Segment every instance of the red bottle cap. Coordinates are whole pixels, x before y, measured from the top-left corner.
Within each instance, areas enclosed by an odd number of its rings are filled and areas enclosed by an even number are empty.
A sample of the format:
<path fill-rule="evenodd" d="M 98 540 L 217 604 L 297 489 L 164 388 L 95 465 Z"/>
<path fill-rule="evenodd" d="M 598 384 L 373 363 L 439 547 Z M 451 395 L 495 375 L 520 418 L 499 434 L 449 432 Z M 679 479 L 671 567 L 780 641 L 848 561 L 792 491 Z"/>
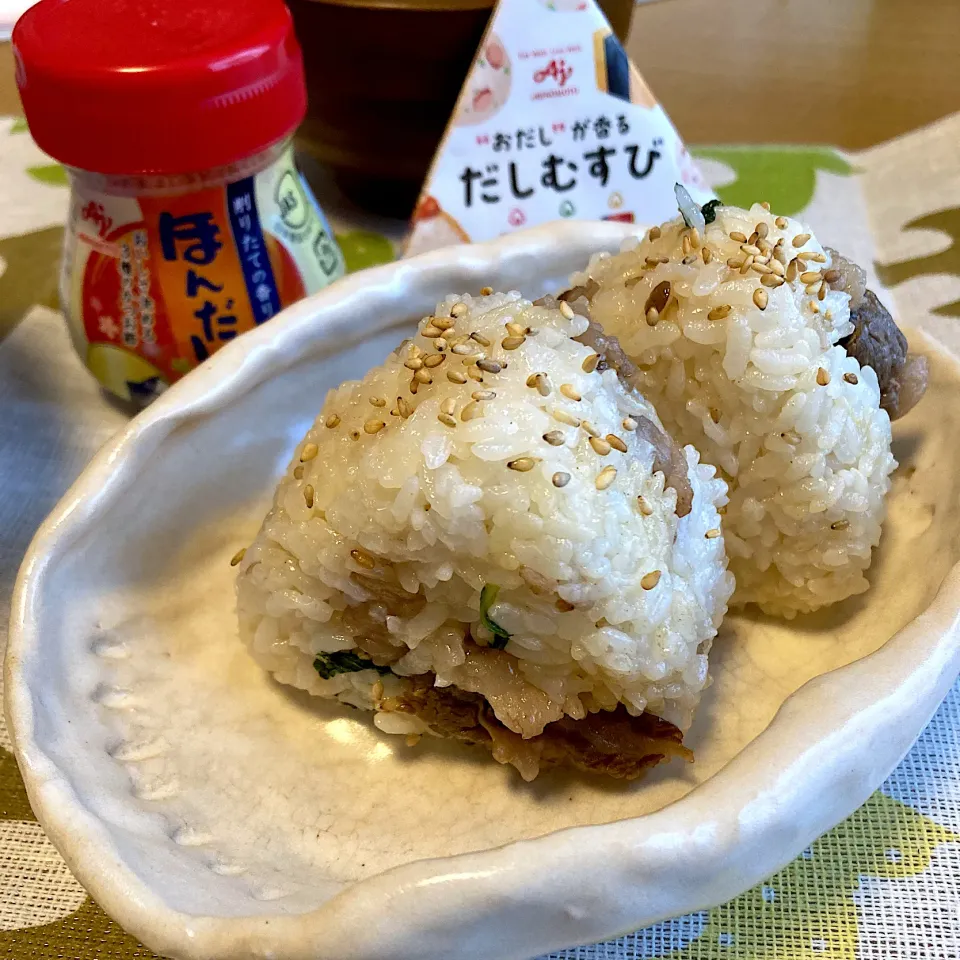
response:
<path fill-rule="evenodd" d="M 280 0 L 42 0 L 22 16 L 12 32 L 17 82 L 31 133 L 40 147 L 62 163 L 85 170 L 110 174 L 173 174 L 199 172 L 245 159 L 294 132 L 307 107 L 302 58 L 289 11 Z"/>

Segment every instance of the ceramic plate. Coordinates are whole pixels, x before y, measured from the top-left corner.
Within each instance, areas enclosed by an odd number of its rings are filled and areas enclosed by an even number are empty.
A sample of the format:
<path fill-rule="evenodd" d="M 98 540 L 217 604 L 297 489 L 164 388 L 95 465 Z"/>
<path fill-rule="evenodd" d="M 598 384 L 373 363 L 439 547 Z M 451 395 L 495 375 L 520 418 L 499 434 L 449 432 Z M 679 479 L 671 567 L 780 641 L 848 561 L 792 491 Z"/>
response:
<path fill-rule="evenodd" d="M 960 578 L 951 570 L 960 552 L 957 368 L 945 350 L 914 332 L 914 344 L 932 356 L 932 386 L 922 408 L 893 431 L 900 461 L 868 595 L 789 625 L 752 614 L 729 617 L 711 655 L 713 681 L 689 737 L 698 761 L 664 765 L 642 782 L 626 784 L 552 773 L 529 785 L 480 751 L 425 740 L 416 750 L 377 732 L 367 717 L 282 689 L 261 674 L 237 639 L 230 558 L 257 530 L 278 476 L 331 386 L 376 364 L 443 294 L 491 286 L 536 294 L 555 288 L 595 250 L 616 248 L 626 231 L 616 224 L 544 227 L 493 243 L 442 251 L 347 278 L 230 345 L 160 398 L 100 453 L 41 529 L 19 574 L 7 666 L 8 711 L 30 798 L 41 821 L 77 876 L 109 913 L 154 950 L 184 958 L 316 960 L 518 958 L 606 937 L 730 898 L 771 874 L 865 800 L 905 753 L 957 675 Z"/>

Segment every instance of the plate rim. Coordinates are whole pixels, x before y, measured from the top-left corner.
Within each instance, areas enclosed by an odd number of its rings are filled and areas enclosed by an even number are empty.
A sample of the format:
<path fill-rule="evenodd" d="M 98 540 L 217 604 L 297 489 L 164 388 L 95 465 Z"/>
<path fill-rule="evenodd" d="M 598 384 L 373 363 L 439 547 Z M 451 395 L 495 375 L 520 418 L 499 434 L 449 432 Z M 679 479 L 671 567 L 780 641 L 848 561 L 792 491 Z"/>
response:
<path fill-rule="evenodd" d="M 155 951 L 194 960 L 252 960 L 274 951 L 290 960 L 363 958 L 447 960 L 455 937 L 465 958 L 521 958 L 609 936 L 723 902 L 769 876 L 862 803 L 901 759 L 938 706 L 960 668 L 960 563 L 950 571 L 930 606 L 871 655 L 810 680 L 786 699 L 768 726 L 720 771 L 682 798 L 653 813 L 600 825 L 575 827 L 473 853 L 407 863 L 359 881 L 308 913 L 295 915 L 193 916 L 174 909 L 126 864 L 107 826 L 86 808 L 67 778 L 36 741 L 33 696 L 22 667 L 43 649 L 39 631 L 46 578 L 64 551 L 181 423 L 210 414 L 296 361 L 304 345 L 329 334 L 366 300 L 394 305 L 412 287 L 432 287 L 448 276 L 478 280 L 506 257 L 546 262 L 574 251 L 609 249 L 642 229 L 633 224 L 566 222 L 552 223 L 481 244 L 447 248 L 354 274 L 289 308 L 265 325 L 232 342 L 166 392 L 101 448 L 40 527 L 28 549 L 14 587 L 4 679 L 7 720 L 31 804 L 42 826 L 87 891 L 113 917 Z M 784 740 L 814 744 L 784 762 L 776 746 Z M 817 805 L 800 801 L 814 782 L 825 799 Z M 742 768 L 763 770 L 761 777 L 738 778 Z M 784 824 L 783 808 L 795 815 Z"/>

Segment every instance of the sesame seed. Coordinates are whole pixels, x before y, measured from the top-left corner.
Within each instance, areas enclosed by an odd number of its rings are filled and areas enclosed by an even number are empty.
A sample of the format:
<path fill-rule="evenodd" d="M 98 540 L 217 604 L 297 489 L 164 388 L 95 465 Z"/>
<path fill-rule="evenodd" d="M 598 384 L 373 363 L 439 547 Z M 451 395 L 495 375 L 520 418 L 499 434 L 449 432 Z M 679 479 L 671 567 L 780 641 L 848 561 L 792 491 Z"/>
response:
<path fill-rule="evenodd" d="M 564 472 L 555 472 L 552 477 L 552 482 L 555 487 L 560 488 L 565 487 L 569 482 L 571 478 L 571 474 Z"/>
<path fill-rule="evenodd" d="M 816 381 L 819 386 L 827 386 L 830 382 L 830 376 L 828 371 L 821 367 L 817 370 Z"/>
<path fill-rule="evenodd" d="M 651 590 L 655 588 L 660 581 L 662 575 L 660 570 L 655 570 L 645 575 L 640 581 L 641 587 L 645 590 Z"/>
<path fill-rule="evenodd" d="M 642 515 L 649 516 L 653 514 L 653 509 L 642 495 L 640 495 L 636 498 L 638 507 Z"/>
<path fill-rule="evenodd" d="M 369 434 L 375 434 L 384 428 L 385 424 L 382 420 L 372 419 L 365 422 L 364 427 L 364 431 Z"/>
<path fill-rule="evenodd" d="M 571 400 L 576 401 L 581 401 L 581 396 L 571 384 L 565 383 L 561 385 L 560 390 L 561 394 Z"/>
<path fill-rule="evenodd" d="M 456 419 L 449 413 L 442 412 L 438 415 L 437 419 L 443 424 L 451 428 L 456 427 L 457 423 Z"/>
<path fill-rule="evenodd" d="M 414 381 L 424 384 L 432 384 L 432 376 L 427 369 L 421 369 L 414 372 Z"/>
<path fill-rule="evenodd" d="M 307 508 L 312 509 L 314 505 L 314 500 L 315 494 L 314 487 L 310 484 L 306 484 L 303 489 L 303 495 Z"/>
<path fill-rule="evenodd" d="M 753 263 L 755 259 L 751 256 L 748 256 L 746 260 L 743 263 L 740 269 L 740 274 L 744 276 L 748 274 Z"/>
<path fill-rule="evenodd" d="M 689 230 L 689 236 L 691 244 L 694 250 L 700 249 L 702 242 L 700 233 L 697 227 L 691 227 Z"/>
<path fill-rule="evenodd" d="M 243 559 L 246 552 L 246 547 L 239 549 L 233 556 L 230 561 L 230 566 L 234 567 L 238 565 Z"/>
<path fill-rule="evenodd" d="M 463 384 L 467 382 L 467 377 L 463 372 L 456 370 L 448 370 L 446 376 L 449 381 L 456 384 Z"/>
<path fill-rule="evenodd" d="M 726 264 L 733 269 L 740 269 L 744 264 L 744 260 L 741 258 L 732 257 L 726 260 Z"/>
<path fill-rule="evenodd" d="M 719 528 L 713 528 L 706 531 L 705 535 L 706 539 L 715 539 L 721 536 L 721 532 Z"/>
<path fill-rule="evenodd" d="M 789 257 L 785 247 L 783 245 L 783 240 L 781 239 L 774 248 L 773 255 L 773 259 L 771 262 L 771 267 L 775 263 L 779 264 L 781 267 L 785 267 L 789 262 Z"/>
<path fill-rule="evenodd" d="M 848 529 L 850 525 L 850 521 L 846 519 L 842 519 L 833 522 L 830 526 L 831 530 L 838 531 L 843 531 Z"/>
<path fill-rule="evenodd" d="M 431 320 L 432 326 L 442 331 L 447 331 L 454 327 L 456 322 L 453 318 L 435 317 Z"/>
<path fill-rule="evenodd" d="M 847 372 L 843 376 L 844 381 L 851 385 L 855 385 L 859 382 L 856 374 Z"/>
<path fill-rule="evenodd" d="M 373 569 L 376 564 L 375 558 L 365 551 L 357 548 L 350 550 L 350 557 L 359 565 L 367 569 Z"/>
<path fill-rule="evenodd" d="M 534 468 L 539 461 L 539 458 L 529 457 L 521 457 L 507 462 L 507 467 L 512 470 L 519 472 L 529 472 Z"/>
<path fill-rule="evenodd" d="M 607 466 L 598 474 L 595 480 L 595 487 L 599 490 L 605 490 L 611 486 L 615 480 L 617 475 L 617 471 L 615 467 Z"/>
<path fill-rule="evenodd" d="M 474 391 L 471 395 L 472 399 L 476 401 L 482 401 L 496 399 L 496 391 L 485 389 L 483 390 Z"/>
<path fill-rule="evenodd" d="M 757 244 L 759 239 L 759 235 L 755 230 L 750 236 L 747 241 L 747 243 L 753 245 Z"/>
<path fill-rule="evenodd" d="M 781 285 L 785 282 L 784 278 L 774 273 L 770 273 L 761 277 L 761 283 L 765 286 L 775 288 Z"/>
<path fill-rule="evenodd" d="M 622 453 L 626 453 L 628 448 L 625 442 L 617 436 L 613 434 L 608 434 L 605 439 L 610 446 Z"/>
<path fill-rule="evenodd" d="M 758 288 L 754 290 L 752 299 L 755 305 L 761 310 L 765 310 L 768 303 L 768 293 L 762 288 Z"/>
<path fill-rule="evenodd" d="M 840 271 L 836 269 L 832 269 L 825 271 L 823 275 L 824 279 L 830 283 L 836 283 L 841 277 Z"/>
<path fill-rule="evenodd" d="M 713 258 L 713 252 L 710 247 L 704 246 L 701 251 L 701 257 L 704 264 L 707 264 L 711 262 Z"/>
<path fill-rule="evenodd" d="M 405 419 L 411 416 L 412 410 L 406 400 L 401 397 L 397 397 L 397 408 L 401 417 Z"/>
<path fill-rule="evenodd" d="M 359 430 L 355 429 L 352 429 L 349 434 L 352 440 L 356 441 L 359 440 L 361 435 Z"/>
<path fill-rule="evenodd" d="M 820 289 L 818 293 L 818 300 L 821 301 L 825 300 L 826 296 L 830 291 L 829 283 L 823 282 Z"/>
<path fill-rule="evenodd" d="M 434 327 L 432 325 L 424 328 L 421 335 L 429 339 L 436 339 L 442 337 L 443 331 Z"/>
<path fill-rule="evenodd" d="M 502 348 L 508 351 L 517 349 L 524 343 L 526 338 L 523 336 L 513 336 L 502 339 L 501 344 Z"/>
<path fill-rule="evenodd" d="M 480 403 L 476 401 L 472 401 L 464 406 L 460 414 L 461 421 L 466 422 L 479 418 L 483 416 L 483 409 Z"/>
<path fill-rule="evenodd" d="M 481 287 L 480 294 L 482 296 L 488 296 L 492 295 L 494 291 L 492 287 L 488 286 Z"/>
<path fill-rule="evenodd" d="M 300 462 L 307 462 L 315 458 L 318 452 L 318 447 L 316 443 L 309 443 L 305 444 L 301 452 L 300 458 Z"/>
<path fill-rule="evenodd" d="M 755 245 L 747 243 L 742 243 L 739 249 L 744 253 L 755 257 L 761 255 L 761 250 Z"/>
<path fill-rule="evenodd" d="M 589 420 L 582 420 L 580 423 L 581 428 L 587 433 L 589 437 L 595 438 L 599 438 L 599 433 Z"/>
<path fill-rule="evenodd" d="M 449 397 L 441 402 L 440 409 L 442 413 L 451 414 L 454 412 L 456 401 L 454 397 Z"/>
<path fill-rule="evenodd" d="M 445 355 L 441 354 L 434 354 L 428 356 L 424 359 L 423 363 L 426 368 L 434 368 L 443 363 L 445 359 Z"/>
<path fill-rule="evenodd" d="M 418 358 L 409 358 L 403 362 L 404 367 L 413 371 L 420 369 L 423 365 L 423 361 Z"/>
<path fill-rule="evenodd" d="M 772 273 L 772 268 L 763 263 L 756 261 L 751 266 L 753 271 L 762 275 Z"/>
<path fill-rule="evenodd" d="M 558 597 L 555 603 L 556 609 L 561 612 L 569 612 L 575 609 L 575 605 L 562 598 Z"/>
<path fill-rule="evenodd" d="M 536 386 L 539 394 L 544 397 L 548 396 L 551 391 L 551 385 L 548 377 L 546 373 L 541 373 L 537 375 L 536 382 Z"/>
<path fill-rule="evenodd" d="M 438 352 L 442 352 L 446 350 L 448 344 L 447 340 L 441 338 L 434 341 L 434 346 Z"/>
<path fill-rule="evenodd" d="M 483 382 L 483 378 L 482 373 L 476 366 L 470 366 L 467 370 L 467 374 L 469 378 L 477 382 Z"/>
<path fill-rule="evenodd" d="M 688 235 L 684 235 L 682 239 L 682 250 L 685 255 L 689 255 L 692 251 L 692 244 Z"/>
<path fill-rule="evenodd" d="M 471 339 L 478 343 L 484 347 L 488 347 L 491 345 L 491 341 L 484 336 L 478 332 L 474 331 L 469 335 Z"/>
<path fill-rule="evenodd" d="M 469 309 L 467 305 L 461 301 L 454 304 L 450 309 L 450 317 L 457 318 L 461 317 L 467 313 Z"/>
<path fill-rule="evenodd" d="M 304 467 L 301 465 L 299 465 L 294 468 L 293 475 L 295 479 L 299 480 L 303 478 L 304 474 Z"/>
<path fill-rule="evenodd" d="M 782 230 L 788 225 L 788 221 L 783 216 L 778 216 L 775 220 L 776 227 Z"/>
<path fill-rule="evenodd" d="M 386 402 L 385 398 L 379 397 L 370 397 L 369 401 L 371 405 L 378 408 L 382 408 L 386 406 Z"/>
<path fill-rule="evenodd" d="M 741 243 L 746 243 L 747 239 L 746 235 L 739 231 L 734 231 L 729 233 L 730 239 L 736 242 Z"/>
<path fill-rule="evenodd" d="M 654 241 L 661 238 L 662 233 L 660 227 L 656 226 L 652 226 L 649 230 L 648 237 L 650 241 Z"/>
<path fill-rule="evenodd" d="M 477 360 L 477 366 L 485 372 L 496 374 L 501 372 L 502 366 L 500 363 L 485 357 Z"/>
<path fill-rule="evenodd" d="M 792 282 L 796 280 L 798 275 L 799 269 L 798 260 L 795 258 L 789 262 L 786 268 L 785 277 L 788 282 Z"/>
<path fill-rule="evenodd" d="M 710 408 L 708 411 L 712 421 L 715 423 L 719 423 L 722 417 L 721 411 L 716 408 Z"/>
<path fill-rule="evenodd" d="M 723 304 L 711 309 L 708 313 L 707 318 L 711 321 L 719 321 L 727 318 L 733 308 L 728 304 Z"/>
<path fill-rule="evenodd" d="M 581 427 L 581 420 L 562 409 L 556 409 L 552 411 L 553 417 L 558 421 L 572 427 Z"/>
<path fill-rule="evenodd" d="M 325 425 L 328 429 L 332 429 L 338 426 L 341 422 L 340 417 L 336 414 L 332 414 L 325 420 Z"/>
<path fill-rule="evenodd" d="M 819 271 L 806 271 L 800 275 L 800 281 L 806 284 L 810 284 L 823 279 L 823 274 Z"/>
<path fill-rule="evenodd" d="M 378 679 L 371 687 L 371 696 L 374 701 L 378 702 L 383 698 L 384 692 L 384 686 L 382 681 Z"/>
<path fill-rule="evenodd" d="M 573 319 L 575 315 L 572 309 L 566 301 L 560 301 L 559 310 L 561 314 L 565 319 L 569 320 Z"/>
<path fill-rule="evenodd" d="M 508 322 L 504 324 L 507 331 L 511 336 L 522 336 L 526 334 L 528 330 L 528 328 L 520 324 L 513 322 Z"/>
<path fill-rule="evenodd" d="M 600 359 L 598 354 L 593 353 L 587 356 L 582 363 L 582 370 L 587 373 L 590 373 L 594 371 L 598 365 Z"/>
<path fill-rule="evenodd" d="M 590 436 L 589 442 L 594 452 L 601 456 L 607 456 L 611 451 L 612 447 L 607 441 L 601 438 Z"/>
<path fill-rule="evenodd" d="M 652 307 L 659 313 L 663 313 L 670 299 L 672 288 L 670 281 L 662 281 L 652 290 L 645 303 L 644 309 L 646 315 Z"/>
<path fill-rule="evenodd" d="M 805 293 L 811 295 L 816 295 L 819 291 L 822 285 L 822 281 L 817 281 L 807 284 L 805 288 Z"/>
<path fill-rule="evenodd" d="M 638 423 L 636 420 L 631 417 L 627 417 L 623 419 L 622 424 L 623 428 L 629 432 L 631 432 L 637 429 Z"/>
<path fill-rule="evenodd" d="M 773 259 L 769 261 L 769 265 L 773 273 L 781 277 L 785 276 L 785 264 L 779 259 Z"/>
<path fill-rule="evenodd" d="M 759 238 L 766 238 L 769 233 L 769 225 L 765 222 L 759 222 L 756 226 L 756 232 Z"/>
<path fill-rule="evenodd" d="M 459 343 L 451 346 L 451 353 L 462 356 L 473 355 L 474 351 L 470 345 L 463 343 Z"/>
<path fill-rule="evenodd" d="M 552 446 L 562 446 L 565 442 L 565 436 L 562 431 L 557 430 L 553 430 L 543 434 L 542 439 Z"/>
<path fill-rule="evenodd" d="M 646 312 L 645 318 L 647 324 L 651 327 L 655 327 L 659 321 L 660 317 L 658 310 L 654 307 L 650 307 Z"/>
<path fill-rule="evenodd" d="M 801 233 L 793 237 L 792 244 L 795 248 L 799 248 L 803 246 L 811 239 L 811 234 L 807 233 Z"/>
<path fill-rule="evenodd" d="M 682 258 L 681 263 L 684 265 L 691 265 L 698 261 L 698 257 L 696 253 L 692 253 Z"/>
<path fill-rule="evenodd" d="M 660 264 L 660 257 L 655 257 L 647 256 L 645 259 L 645 267 L 650 269 L 658 267 Z"/>

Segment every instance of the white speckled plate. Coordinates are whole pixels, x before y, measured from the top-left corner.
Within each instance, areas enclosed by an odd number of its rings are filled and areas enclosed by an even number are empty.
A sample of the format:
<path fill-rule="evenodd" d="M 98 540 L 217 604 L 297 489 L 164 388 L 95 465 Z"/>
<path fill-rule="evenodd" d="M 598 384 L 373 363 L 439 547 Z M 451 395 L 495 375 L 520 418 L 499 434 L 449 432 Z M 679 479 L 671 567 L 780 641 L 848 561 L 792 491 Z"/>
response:
<path fill-rule="evenodd" d="M 960 552 L 957 367 L 944 350 L 915 335 L 932 357 L 933 386 L 921 409 L 894 430 L 899 460 L 886 531 L 866 597 L 788 625 L 752 615 L 729 618 L 711 656 L 714 679 L 689 740 L 698 762 L 663 766 L 645 781 L 626 785 L 551 773 L 530 786 L 480 751 L 426 741 L 413 751 L 376 732 L 363 716 L 283 690 L 263 677 L 237 640 L 229 557 L 254 534 L 288 454 L 334 384 L 379 362 L 409 324 L 448 291 L 519 287 L 534 294 L 555 287 L 595 249 L 616 248 L 624 227 L 576 224 L 552 225 L 486 245 L 446 250 L 351 277 L 235 342 L 170 390 L 100 453 L 39 532 L 18 578 L 7 667 L 8 711 L 30 797 L 39 818 L 81 881 L 114 917 L 155 950 L 185 958 L 308 960 L 518 958 L 607 936 L 730 898 L 773 872 L 864 800 L 908 749 L 959 671 L 960 576 L 950 572 Z"/>

